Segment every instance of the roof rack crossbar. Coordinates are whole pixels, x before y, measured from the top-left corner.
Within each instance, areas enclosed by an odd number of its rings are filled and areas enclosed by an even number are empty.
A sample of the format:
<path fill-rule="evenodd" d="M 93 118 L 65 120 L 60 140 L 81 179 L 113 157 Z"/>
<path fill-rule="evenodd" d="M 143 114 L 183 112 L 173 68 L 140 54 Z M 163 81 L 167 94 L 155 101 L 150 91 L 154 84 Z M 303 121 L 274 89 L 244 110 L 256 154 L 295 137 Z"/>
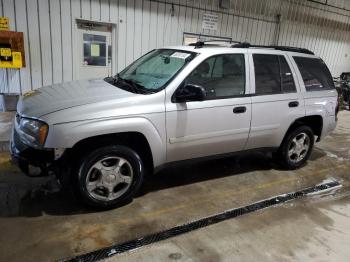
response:
<path fill-rule="evenodd" d="M 284 51 L 296 52 L 301 53 L 309 54 L 313 55 L 315 54 L 311 51 L 305 48 L 292 47 L 288 46 L 284 46 L 268 45 L 251 45 L 250 43 L 244 42 L 240 42 L 240 43 L 232 45 L 231 47 L 234 48 L 252 48 L 256 47 L 257 48 L 269 48 Z"/>

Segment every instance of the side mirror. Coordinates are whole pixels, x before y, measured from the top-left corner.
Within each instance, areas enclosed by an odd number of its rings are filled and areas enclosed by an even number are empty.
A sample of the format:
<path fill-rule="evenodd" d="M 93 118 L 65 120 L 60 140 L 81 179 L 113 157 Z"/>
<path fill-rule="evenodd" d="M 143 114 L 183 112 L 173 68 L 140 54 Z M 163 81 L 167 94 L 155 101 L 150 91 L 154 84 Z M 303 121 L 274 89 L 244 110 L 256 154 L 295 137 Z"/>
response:
<path fill-rule="evenodd" d="M 175 102 L 181 102 L 200 101 L 204 101 L 206 97 L 206 93 L 205 89 L 201 86 L 192 84 L 188 84 L 182 87 L 177 90 L 174 97 Z"/>

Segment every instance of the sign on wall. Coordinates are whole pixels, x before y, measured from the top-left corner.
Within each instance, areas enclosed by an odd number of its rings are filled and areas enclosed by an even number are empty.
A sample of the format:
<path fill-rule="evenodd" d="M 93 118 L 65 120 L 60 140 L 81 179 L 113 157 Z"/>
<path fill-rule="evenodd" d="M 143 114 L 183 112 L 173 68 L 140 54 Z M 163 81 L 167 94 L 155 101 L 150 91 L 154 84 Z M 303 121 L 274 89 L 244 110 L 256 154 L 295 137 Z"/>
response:
<path fill-rule="evenodd" d="M 203 14 L 202 23 L 202 29 L 205 30 L 205 29 L 210 30 L 217 30 L 218 22 L 218 15 L 208 14 L 209 13 L 205 13 Z"/>
<path fill-rule="evenodd" d="M 0 17 L 0 30 L 3 30 L 8 31 L 9 29 L 9 21 L 8 17 Z"/>

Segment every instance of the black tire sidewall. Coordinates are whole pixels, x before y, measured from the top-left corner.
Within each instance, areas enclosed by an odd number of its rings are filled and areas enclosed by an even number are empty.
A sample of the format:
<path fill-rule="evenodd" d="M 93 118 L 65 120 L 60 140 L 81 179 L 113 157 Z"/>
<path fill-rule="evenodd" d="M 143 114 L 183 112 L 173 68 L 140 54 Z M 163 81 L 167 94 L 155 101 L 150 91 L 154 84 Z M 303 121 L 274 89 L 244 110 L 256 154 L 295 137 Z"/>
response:
<path fill-rule="evenodd" d="M 314 134 L 311 128 L 307 126 L 300 126 L 289 132 L 284 139 L 282 143 L 278 153 L 279 153 L 280 159 L 284 168 L 289 169 L 296 169 L 302 166 L 306 163 L 312 152 L 313 147 L 314 143 Z M 310 140 L 310 145 L 307 153 L 305 157 L 300 161 L 296 163 L 291 161 L 288 156 L 288 151 L 291 140 L 295 137 L 301 133 L 306 133 L 308 136 Z"/>
<path fill-rule="evenodd" d="M 75 190 L 78 194 L 78 196 L 82 202 L 91 207 L 100 208 L 111 208 L 119 206 L 129 201 L 137 192 L 141 185 L 143 181 L 144 173 L 144 167 L 141 159 L 137 153 L 133 150 L 125 146 L 116 146 L 108 146 L 99 148 L 91 152 L 86 154 L 81 160 L 78 165 L 73 175 Z M 104 201 L 96 199 L 91 196 L 87 190 L 86 185 L 86 178 L 91 167 L 95 163 L 103 158 L 107 157 L 109 156 L 116 156 L 124 158 L 129 162 L 133 170 L 133 178 L 132 183 L 128 190 L 122 195 L 118 198 L 114 200 L 108 201 Z"/>

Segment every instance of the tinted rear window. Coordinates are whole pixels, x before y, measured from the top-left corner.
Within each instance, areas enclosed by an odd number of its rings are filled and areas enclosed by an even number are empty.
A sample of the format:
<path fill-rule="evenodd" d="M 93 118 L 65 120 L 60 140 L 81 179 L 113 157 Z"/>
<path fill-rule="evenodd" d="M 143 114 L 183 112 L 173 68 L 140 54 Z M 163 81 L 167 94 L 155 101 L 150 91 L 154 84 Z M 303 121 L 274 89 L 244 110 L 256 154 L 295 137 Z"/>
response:
<path fill-rule="evenodd" d="M 335 89 L 334 85 L 330 71 L 322 60 L 317 58 L 295 57 L 293 57 L 298 67 L 301 74 L 307 91 L 317 91 L 329 89 Z"/>
<path fill-rule="evenodd" d="M 277 55 L 255 54 L 253 56 L 254 64 L 256 87 L 256 94 L 268 94 L 281 93 L 281 85 L 280 68 L 278 59 Z"/>
<path fill-rule="evenodd" d="M 254 65 L 255 75 L 255 92 L 260 95 L 267 94 L 276 94 L 283 93 L 296 92 L 295 86 L 292 73 L 287 62 L 284 57 L 280 55 L 262 54 L 253 54 Z"/>

